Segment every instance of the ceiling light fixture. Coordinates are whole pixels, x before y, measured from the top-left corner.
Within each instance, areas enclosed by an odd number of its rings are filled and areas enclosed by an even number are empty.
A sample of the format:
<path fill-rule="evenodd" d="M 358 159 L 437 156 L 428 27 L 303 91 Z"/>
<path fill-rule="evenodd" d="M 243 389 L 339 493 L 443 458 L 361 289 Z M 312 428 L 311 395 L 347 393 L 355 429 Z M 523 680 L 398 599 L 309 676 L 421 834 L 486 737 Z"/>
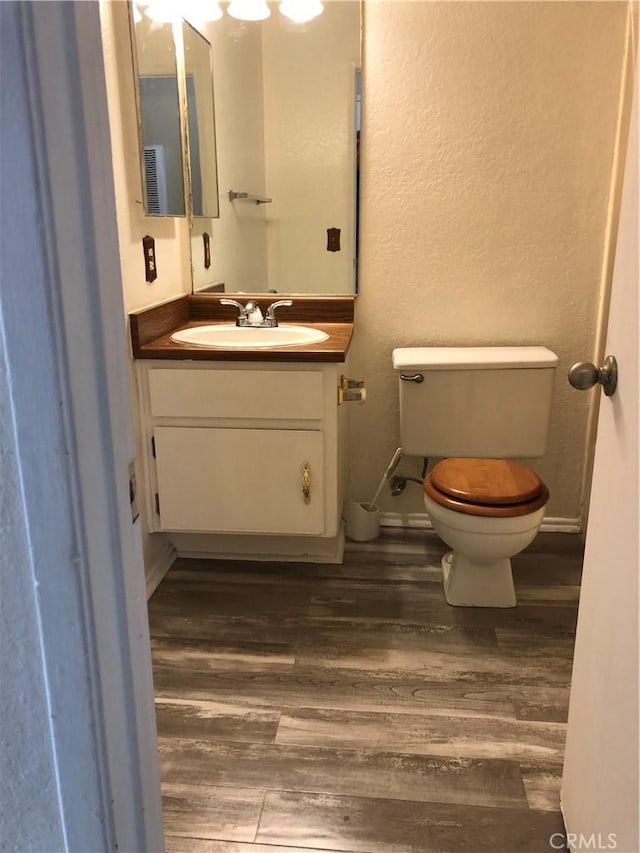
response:
<path fill-rule="evenodd" d="M 229 15 L 239 20 L 250 21 L 258 21 L 266 19 L 270 16 L 270 10 L 267 4 L 266 0 L 232 0 L 227 10 Z"/>
<path fill-rule="evenodd" d="M 281 13 L 295 23 L 305 23 L 320 15 L 323 11 L 323 3 L 318 0 L 282 0 L 279 7 Z"/>

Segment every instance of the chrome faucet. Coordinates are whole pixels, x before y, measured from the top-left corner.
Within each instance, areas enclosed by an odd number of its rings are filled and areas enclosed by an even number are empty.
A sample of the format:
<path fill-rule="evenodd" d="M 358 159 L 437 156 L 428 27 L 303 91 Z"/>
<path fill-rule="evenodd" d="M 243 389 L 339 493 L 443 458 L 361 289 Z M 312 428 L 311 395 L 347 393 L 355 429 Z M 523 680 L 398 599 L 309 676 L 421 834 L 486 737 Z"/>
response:
<path fill-rule="evenodd" d="M 289 299 L 279 300 L 269 305 L 265 318 L 256 300 L 251 300 L 244 306 L 236 300 L 224 298 L 220 300 L 220 304 L 234 306 L 238 309 L 239 313 L 236 319 L 236 326 L 243 327 L 249 326 L 259 328 L 268 328 L 277 327 L 278 323 L 275 313 L 275 309 L 283 306 L 290 307 L 294 303 Z"/>
<path fill-rule="evenodd" d="M 232 299 L 225 298 L 220 300 L 220 305 L 229 305 L 234 306 L 238 309 L 239 313 L 238 317 L 236 319 L 236 326 L 244 326 L 248 325 L 247 320 L 247 313 L 245 307 L 241 303 L 237 301 Z"/>
<path fill-rule="evenodd" d="M 293 301 L 289 299 L 284 299 L 273 302 L 268 308 L 264 322 L 267 327 L 278 327 L 278 322 L 275 313 L 275 309 L 279 307 L 290 307 L 293 305 Z"/>
<path fill-rule="evenodd" d="M 265 324 L 264 318 L 261 310 L 257 302 L 251 299 L 244 307 L 247 325 L 257 327 L 264 326 Z"/>

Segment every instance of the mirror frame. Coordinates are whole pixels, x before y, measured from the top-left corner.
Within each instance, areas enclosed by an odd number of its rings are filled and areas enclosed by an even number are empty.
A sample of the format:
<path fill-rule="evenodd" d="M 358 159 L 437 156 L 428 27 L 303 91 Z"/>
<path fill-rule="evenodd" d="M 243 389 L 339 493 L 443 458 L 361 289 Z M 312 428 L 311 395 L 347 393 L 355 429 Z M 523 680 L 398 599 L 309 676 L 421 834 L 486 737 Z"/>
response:
<path fill-rule="evenodd" d="M 171 27 L 174 47 L 177 83 L 180 140 L 184 197 L 184 214 L 157 214 L 148 210 L 144 157 L 144 147 L 140 85 L 140 77 L 134 15 L 134 0 L 127 1 L 129 23 L 131 56 L 133 72 L 138 144 L 138 158 L 144 213 L 146 217 L 167 219 L 176 218 L 185 218 L 191 223 L 195 219 L 216 219 L 220 217 L 217 156 L 217 150 L 215 132 L 215 105 L 213 83 L 213 68 L 212 45 L 192 23 L 181 17 L 166 25 Z M 211 72 L 211 92 L 214 121 L 214 152 L 216 183 L 216 202 L 215 213 L 203 215 L 194 215 L 193 210 L 189 136 L 188 126 L 189 122 L 183 28 L 186 24 L 200 36 L 209 47 L 209 64 Z"/>
<path fill-rule="evenodd" d="M 184 106 L 180 105 L 181 120 L 184 124 L 184 131 L 186 142 L 186 146 L 184 150 L 184 167 L 188 175 L 188 181 L 185 186 L 188 215 L 190 220 L 199 219 L 220 219 L 220 194 L 218 178 L 218 165 L 216 131 L 215 96 L 213 77 L 213 51 L 211 43 L 195 25 L 185 18 L 181 18 L 175 25 L 180 31 L 182 66 L 181 78 L 183 85 L 183 95 Z M 213 134 L 215 189 L 215 213 L 193 214 L 193 186 L 191 168 L 191 151 L 189 129 L 189 111 L 188 106 L 186 56 L 184 41 L 184 33 L 185 27 L 189 27 L 208 46 L 212 112 L 213 118 Z"/>

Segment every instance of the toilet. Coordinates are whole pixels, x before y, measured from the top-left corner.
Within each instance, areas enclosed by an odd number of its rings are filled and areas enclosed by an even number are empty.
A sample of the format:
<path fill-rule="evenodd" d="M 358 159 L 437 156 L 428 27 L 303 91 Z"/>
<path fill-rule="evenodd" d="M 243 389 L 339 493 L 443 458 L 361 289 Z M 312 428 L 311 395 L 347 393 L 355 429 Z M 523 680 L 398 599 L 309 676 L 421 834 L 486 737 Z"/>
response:
<path fill-rule="evenodd" d="M 545 453 L 557 356 L 545 347 L 529 347 L 420 347 L 395 349 L 392 356 L 393 366 L 398 373 L 400 390 L 400 429 L 403 454 L 441 459 L 424 478 L 424 502 L 435 531 L 452 550 L 442 558 L 445 597 L 452 606 L 513 607 L 516 602 L 510 559 L 532 543 L 540 527 L 550 492 L 534 470 L 517 459 L 541 457 Z"/>

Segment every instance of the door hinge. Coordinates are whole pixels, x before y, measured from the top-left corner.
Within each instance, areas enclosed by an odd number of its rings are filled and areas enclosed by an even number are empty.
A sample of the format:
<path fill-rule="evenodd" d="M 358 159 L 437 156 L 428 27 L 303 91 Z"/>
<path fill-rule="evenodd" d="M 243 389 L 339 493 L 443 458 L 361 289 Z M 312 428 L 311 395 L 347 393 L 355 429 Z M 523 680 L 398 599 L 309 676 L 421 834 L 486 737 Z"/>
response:
<path fill-rule="evenodd" d="M 151 438 L 151 444 L 152 454 L 153 458 L 156 458 L 156 447 L 155 438 L 153 435 Z"/>
<path fill-rule="evenodd" d="M 155 506 L 156 512 L 159 516 L 160 514 L 160 509 L 159 494 L 155 492 Z"/>
<path fill-rule="evenodd" d="M 355 401 L 363 403 L 366 399 L 366 392 L 364 380 L 353 380 L 341 374 L 340 383 L 338 387 L 338 406 L 342 405 L 344 402 Z"/>
<path fill-rule="evenodd" d="M 139 516 L 139 512 L 137 494 L 137 488 L 135 466 L 135 462 L 132 460 L 129 465 L 128 473 L 129 475 L 129 496 L 131 511 L 132 523 L 135 523 Z"/>

